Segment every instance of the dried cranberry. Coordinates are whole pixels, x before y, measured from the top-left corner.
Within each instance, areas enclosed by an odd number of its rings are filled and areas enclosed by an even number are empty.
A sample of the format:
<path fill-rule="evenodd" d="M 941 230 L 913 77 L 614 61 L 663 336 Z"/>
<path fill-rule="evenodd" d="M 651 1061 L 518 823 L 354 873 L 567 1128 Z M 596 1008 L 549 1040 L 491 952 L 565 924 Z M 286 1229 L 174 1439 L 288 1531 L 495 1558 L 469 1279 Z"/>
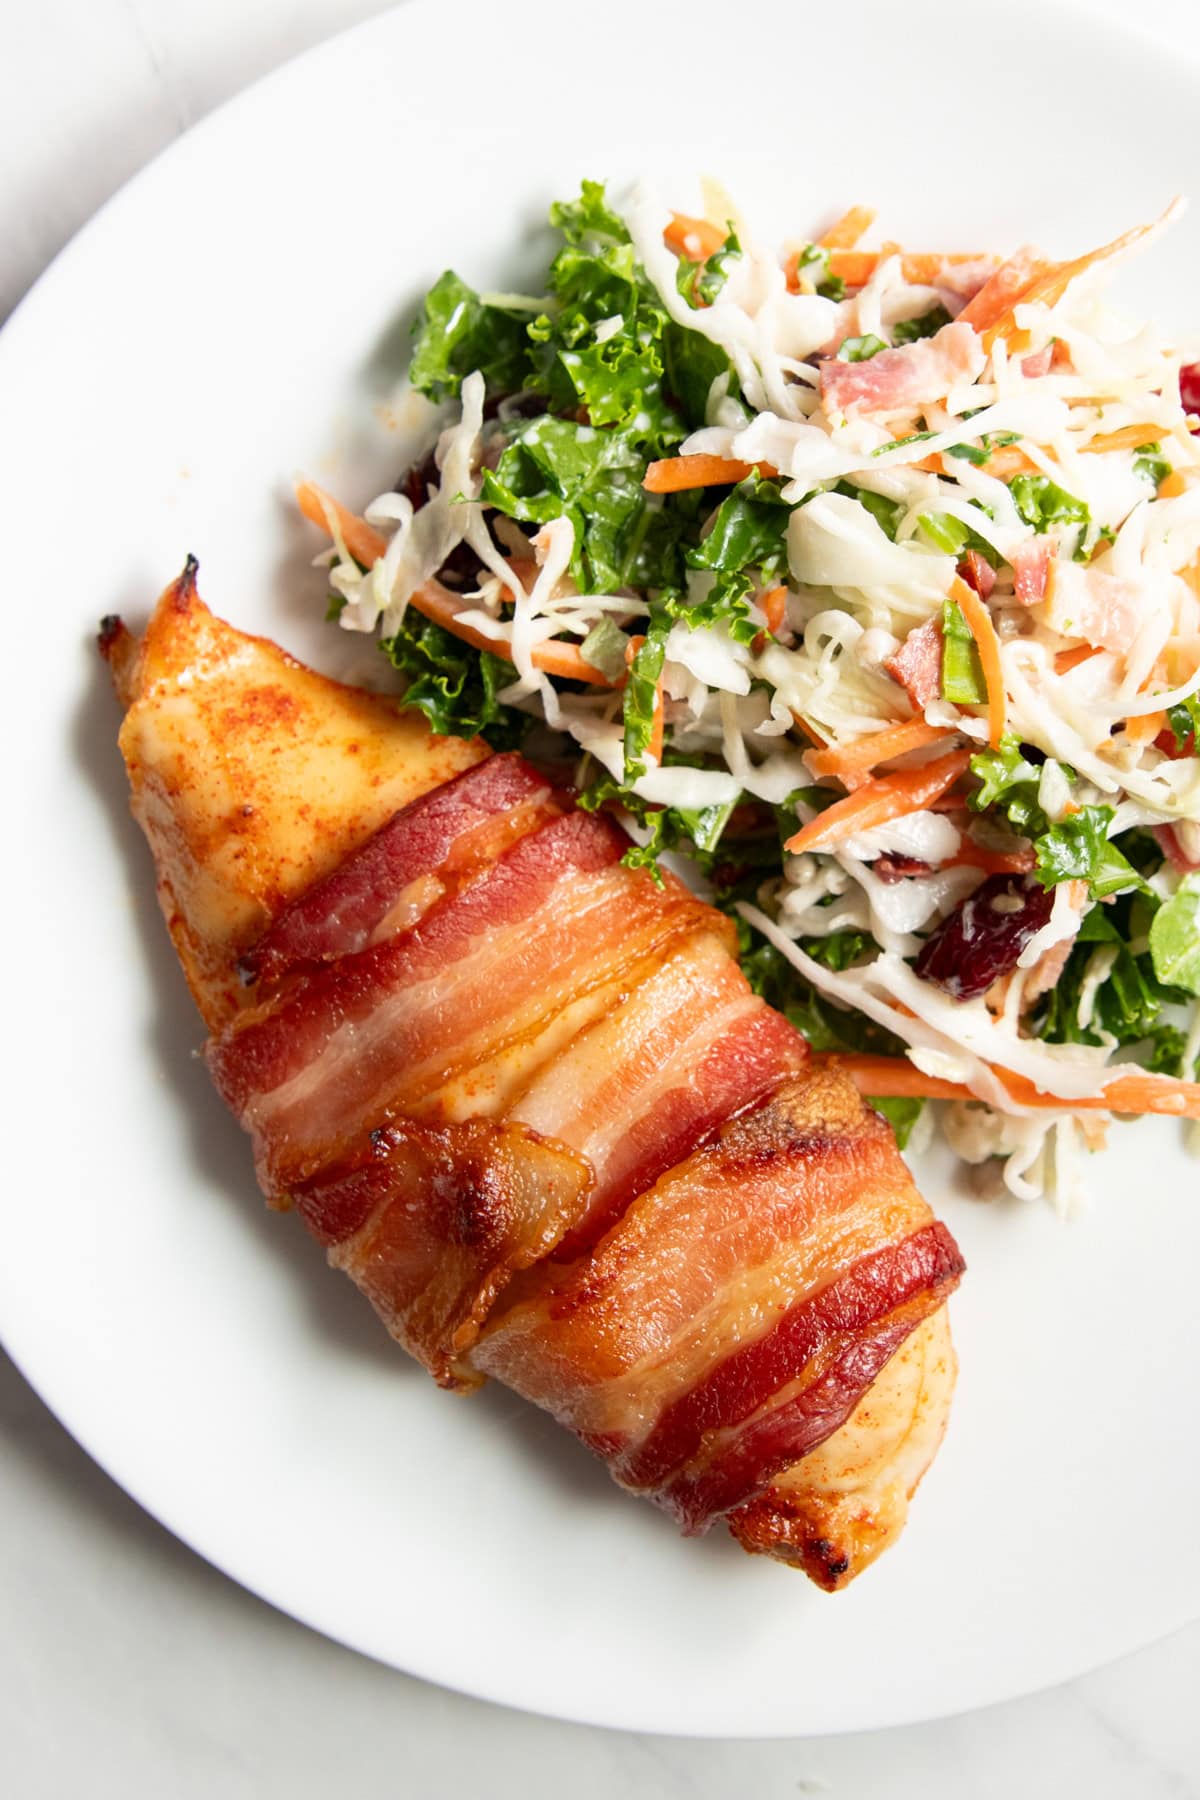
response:
<path fill-rule="evenodd" d="M 965 1000 L 984 994 L 993 982 L 1013 970 L 1023 949 L 1050 918 L 1054 895 L 1029 877 L 1000 875 L 988 878 L 928 937 L 914 966 L 916 973 L 956 999 Z"/>
<path fill-rule="evenodd" d="M 1154 746 L 1173 761 L 1192 757 L 1197 754 L 1195 732 L 1189 732 L 1181 745 L 1172 728 L 1168 726 L 1154 738 Z"/>
<path fill-rule="evenodd" d="M 1191 414 L 1200 414 L 1200 362 L 1181 368 L 1179 381 L 1181 401 L 1185 411 Z"/>
<path fill-rule="evenodd" d="M 464 539 L 451 552 L 446 561 L 437 572 L 436 579 L 446 586 L 456 591 L 462 591 L 477 586 L 481 567 L 479 555 Z"/>
<path fill-rule="evenodd" d="M 440 477 L 432 449 L 419 463 L 415 465 L 401 478 L 396 490 L 406 495 L 416 511 L 427 503 L 429 488 L 438 484 Z"/>

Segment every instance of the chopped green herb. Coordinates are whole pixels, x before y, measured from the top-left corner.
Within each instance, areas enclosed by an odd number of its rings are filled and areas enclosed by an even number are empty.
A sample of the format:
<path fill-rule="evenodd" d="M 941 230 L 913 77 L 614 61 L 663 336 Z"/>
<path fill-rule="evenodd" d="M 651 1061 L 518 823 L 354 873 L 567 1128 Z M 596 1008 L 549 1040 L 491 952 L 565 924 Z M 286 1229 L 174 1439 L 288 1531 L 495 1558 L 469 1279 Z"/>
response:
<path fill-rule="evenodd" d="M 846 284 L 841 278 L 830 274 L 829 262 L 830 252 L 817 244 L 809 244 L 803 248 L 797 258 L 797 273 L 810 281 L 819 295 L 834 301 L 840 301 L 845 298 Z"/>
<path fill-rule="evenodd" d="M 987 691 L 977 647 L 958 602 L 948 599 L 943 602 L 941 691 L 943 698 L 957 705 L 983 705 L 987 698 Z"/>
<path fill-rule="evenodd" d="M 1051 525 L 1077 523 L 1087 526 L 1091 520 L 1090 510 L 1084 502 L 1068 493 L 1044 474 L 1023 473 L 1016 476 L 1008 484 L 1016 509 L 1023 520 L 1039 532 L 1045 532 Z"/>
<path fill-rule="evenodd" d="M 944 307 L 939 304 L 920 317 L 899 322 L 892 329 L 892 340 L 895 345 L 902 345 L 933 336 L 946 325 L 951 322 L 950 315 Z"/>
<path fill-rule="evenodd" d="M 871 453 L 873 457 L 879 457 L 894 451 L 899 448 L 908 446 L 916 443 L 930 440 L 938 434 L 929 430 L 923 430 L 892 441 L 875 449 Z"/>
<path fill-rule="evenodd" d="M 982 466 L 988 462 L 995 450 L 1006 447 L 1019 441 L 1019 433 L 1003 431 L 995 433 L 984 434 L 979 440 L 978 445 L 962 443 L 947 448 L 942 454 L 965 460 L 976 466 Z"/>
<path fill-rule="evenodd" d="M 668 624 L 663 620 L 651 621 L 629 668 L 628 678 L 623 695 L 625 783 L 633 782 L 644 770 L 644 757 L 651 740 L 657 695 L 657 685 L 662 669 Z"/>
<path fill-rule="evenodd" d="M 727 237 L 721 247 L 705 260 L 694 262 L 681 256 L 676 277 L 677 289 L 693 308 L 710 306 L 718 297 L 728 277 L 728 264 L 730 259 L 741 255 L 741 246 L 730 222 Z"/>
<path fill-rule="evenodd" d="M 1172 465 L 1162 453 L 1161 446 L 1158 442 L 1150 442 L 1139 447 L 1135 454 L 1133 470 L 1136 475 L 1148 481 L 1156 490 L 1172 471 Z"/>
<path fill-rule="evenodd" d="M 1167 709 L 1168 722 L 1178 749 L 1182 751 L 1191 743 L 1193 754 L 1200 753 L 1200 696 L 1192 695 L 1182 702 Z"/>
<path fill-rule="evenodd" d="M 889 347 L 883 340 L 871 333 L 864 336 L 848 337 L 842 342 L 836 354 L 838 360 L 853 363 L 859 363 L 871 360 L 875 356 Z"/>

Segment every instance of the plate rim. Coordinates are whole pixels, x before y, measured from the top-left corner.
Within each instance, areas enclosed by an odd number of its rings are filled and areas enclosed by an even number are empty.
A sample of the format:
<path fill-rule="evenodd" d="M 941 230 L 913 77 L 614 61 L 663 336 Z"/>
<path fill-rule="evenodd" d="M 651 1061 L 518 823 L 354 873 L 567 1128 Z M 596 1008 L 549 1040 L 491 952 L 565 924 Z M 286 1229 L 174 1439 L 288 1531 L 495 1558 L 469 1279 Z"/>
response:
<path fill-rule="evenodd" d="M 412 1669 L 382 1650 L 367 1647 L 321 1616 L 321 1609 L 279 1598 L 243 1566 L 236 1555 L 210 1553 L 177 1517 L 175 1508 L 143 1498 L 144 1481 L 127 1481 L 95 1442 L 87 1422 L 75 1419 L 73 1406 L 54 1393 L 54 1380 L 34 1376 L 8 1324 L 0 1320 L 0 1339 L 22 1378 L 102 1471 L 144 1511 L 213 1569 L 290 1618 L 355 1653 L 407 1674 L 490 1703 L 574 1723 L 667 1736 L 739 1740 L 751 1738 L 796 1739 L 925 1723 L 1012 1701 L 1059 1683 L 1038 1678 L 983 1700 L 969 1698 L 959 1704 L 918 1711 L 904 1706 L 892 1716 L 883 1707 L 876 1722 L 867 1726 L 763 1729 L 759 1726 L 737 1729 L 615 1720 L 581 1706 L 568 1709 L 540 1699 L 504 1695 L 434 1666 Z M 246 84 L 165 145 L 112 194 L 66 242 L 18 302 L 0 328 L 0 387 L 10 358 L 17 355 L 30 320 L 54 286 L 70 280 L 75 263 L 105 231 L 113 214 L 137 202 L 144 188 L 169 177 L 173 165 L 225 130 L 230 118 L 255 105 L 262 89 L 282 89 L 301 69 L 356 41 L 387 36 L 417 16 L 439 17 L 439 0 L 402 0 L 399 4 L 362 19 L 299 51 Z M 1166 58 L 1166 47 L 1113 18 L 1100 21 L 1100 33 L 1150 64 Z M 1189 1628 L 1186 1622 L 1162 1632 L 1153 1631 L 1128 1644 L 1116 1661 Z M 1088 16 L 1077 0 L 1054 0 L 1053 12 L 1078 19 Z M 1194 42 L 1180 48 L 1180 58 L 1193 67 L 1200 65 L 1200 32 Z M 1115 1660 L 1105 1653 L 1062 1679 L 1074 1680 Z M 1043 7 L 1016 0 L 1016 9 L 1031 19 L 1045 14 Z M 467 9 L 484 17 L 492 16 L 484 0 L 466 0 Z M 520 0 L 515 10 L 533 10 Z M 940 10 L 948 0 L 934 0 Z"/>

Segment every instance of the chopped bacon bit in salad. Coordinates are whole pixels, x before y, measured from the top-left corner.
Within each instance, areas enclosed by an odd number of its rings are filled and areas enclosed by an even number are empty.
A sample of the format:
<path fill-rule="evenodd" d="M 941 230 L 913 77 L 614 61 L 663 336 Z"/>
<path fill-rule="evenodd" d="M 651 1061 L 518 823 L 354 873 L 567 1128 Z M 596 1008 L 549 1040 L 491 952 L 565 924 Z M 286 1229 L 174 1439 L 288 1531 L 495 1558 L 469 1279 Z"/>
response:
<path fill-rule="evenodd" d="M 834 358 L 820 363 L 821 396 L 826 412 L 890 413 L 905 408 L 944 400 L 954 386 L 971 384 L 982 371 L 984 358 L 977 335 L 968 325 L 950 324 L 930 338 L 889 350 L 881 349 L 868 359 L 856 362 Z"/>
<path fill-rule="evenodd" d="M 1048 537 L 1034 537 L 1015 547 L 1010 557 L 1013 576 L 1013 596 L 1019 604 L 1027 606 L 1036 604 L 1045 597 L 1050 570 L 1056 555 L 1056 544 Z"/>
<path fill-rule="evenodd" d="M 961 578 L 972 588 L 982 601 L 988 601 L 996 583 L 996 571 L 986 559 L 975 550 L 969 549 L 966 553 L 958 571 Z"/>
<path fill-rule="evenodd" d="M 942 634 L 940 620 L 932 619 L 910 631 L 899 651 L 886 662 L 885 669 L 905 690 L 912 704 L 922 710 L 939 698 L 942 663 Z"/>
<path fill-rule="evenodd" d="M 636 827 L 638 865 L 674 849 L 698 864 L 719 905 L 740 918 L 753 982 L 778 1005 L 796 1008 L 819 1049 L 891 1044 L 885 1096 L 971 1095 L 1014 1192 L 1055 1191 L 1058 1148 L 1108 1091 L 1184 1115 L 1200 1055 L 1200 926 L 1192 885 L 1200 880 L 1200 372 L 1162 331 L 1117 312 L 1105 293 L 1124 259 L 1147 248 L 1180 211 L 1059 262 L 1029 247 L 1001 256 L 921 252 L 868 238 L 874 214 L 860 206 L 782 258 L 716 218 L 670 210 L 644 185 L 619 204 L 588 183 L 552 216 L 565 245 L 539 297 L 484 296 L 450 273 L 431 291 L 418 324 L 411 383 L 440 407 L 405 479 L 357 516 L 308 483 L 298 490 L 304 513 L 331 536 L 333 608 L 343 628 L 373 631 L 435 729 L 511 746 L 533 725 L 557 732 L 587 807 L 621 807 Z M 1109 1080 L 1115 1053 L 1140 1059 L 1148 1073 Z M 977 922 L 990 894 L 1001 902 L 979 955 Z"/>
<path fill-rule="evenodd" d="M 1200 419 L 1200 363 L 1182 366 L 1179 376 L 1179 383 L 1181 404 L 1188 415 Z M 1200 425 L 1194 423 L 1191 428 L 1194 431 L 1200 429 Z"/>

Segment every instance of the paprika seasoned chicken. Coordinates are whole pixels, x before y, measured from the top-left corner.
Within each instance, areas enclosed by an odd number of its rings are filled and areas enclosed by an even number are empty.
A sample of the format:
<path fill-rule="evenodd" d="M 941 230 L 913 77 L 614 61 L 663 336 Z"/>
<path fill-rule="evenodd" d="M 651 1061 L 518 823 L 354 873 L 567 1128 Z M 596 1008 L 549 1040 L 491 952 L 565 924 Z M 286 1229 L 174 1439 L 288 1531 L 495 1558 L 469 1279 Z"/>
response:
<path fill-rule="evenodd" d="M 943 1304 L 964 1268 L 957 1246 L 917 1193 L 888 1127 L 839 1072 L 815 1066 L 799 1033 L 752 992 L 735 960 L 729 922 L 675 881 L 622 865 L 627 839 L 516 755 L 490 755 L 482 743 L 431 737 L 419 715 L 329 680 L 215 618 L 198 598 L 193 563 L 163 596 L 141 640 L 110 618 L 100 636 L 126 714 L 120 736 L 137 815 L 155 856 L 160 903 L 210 1038 L 206 1058 L 217 1086 L 252 1140 L 259 1181 L 271 1205 L 292 1210 L 369 1298 L 389 1332 L 445 1386 L 467 1390 L 491 1376 L 551 1412 L 603 1459 L 620 1485 L 654 1500 L 690 1535 L 722 1518 L 744 1547 L 798 1566 L 828 1590 L 845 1585 L 895 1538 L 943 1432 L 956 1371 Z"/>

